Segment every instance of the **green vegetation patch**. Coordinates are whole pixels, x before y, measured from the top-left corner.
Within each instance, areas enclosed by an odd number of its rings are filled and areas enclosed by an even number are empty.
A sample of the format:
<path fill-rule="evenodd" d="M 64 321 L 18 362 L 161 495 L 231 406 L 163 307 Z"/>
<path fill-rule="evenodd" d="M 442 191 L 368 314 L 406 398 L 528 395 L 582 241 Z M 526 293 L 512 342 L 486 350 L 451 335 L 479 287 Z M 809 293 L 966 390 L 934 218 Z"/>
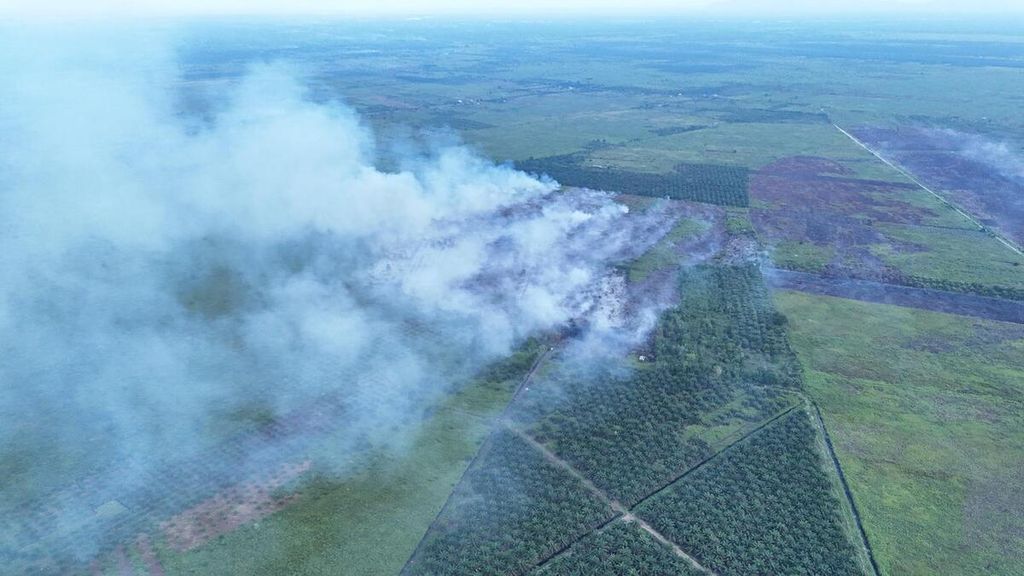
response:
<path fill-rule="evenodd" d="M 679 262 L 681 257 L 676 246 L 680 243 L 704 233 L 710 228 L 711 224 L 704 220 L 682 217 L 674 226 L 657 244 L 638 258 L 630 262 L 626 268 L 627 279 L 631 282 L 642 282 L 656 271 L 665 269 Z"/>
<path fill-rule="evenodd" d="M 662 316 L 644 360 L 627 376 L 580 374 L 571 371 L 531 387 L 513 414 L 528 427 L 530 433 L 613 497 L 626 504 L 634 503 L 660 488 L 714 451 L 714 447 L 767 419 L 794 402 L 785 389 L 799 386 L 799 368 L 786 340 L 785 319 L 772 308 L 758 269 L 752 266 L 723 267 L 701 266 L 682 274 L 680 305 Z"/>
<path fill-rule="evenodd" d="M 816 441 L 816 434 L 804 410 L 795 410 L 750 438 L 730 448 L 637 508 L 636 513 L 710 569 L 729 575 L 789 574 L 862 575 L 855 558 L 855 552 L 842 527 L 840 502 L 834 497 Z"/>
<path fill-rule="evenodd" d="M 678 556 L 633 522 L 617 521 L 607 527 L 588 536 L 548 563 L 532 572 L 536 576 L 603 576 L 611 574 L 622 575 L 660 575 L 699 576 L 703 574 L 692 567 L 688 561 Z"/>
<path fill-rule="evenodd" d="M 901 245 L 920 247 L 919 249 L 895 250 L 887 246 L 874 247 L 873 253 L 884 261 L 904 273 L 908 284 L 957 291 L 972 292 L 1005 298 L 1024 299 L 1024 257 L 1016 254 L 987 234 L 979 230 L 952 229 L 883 223 L 878 225 L 885 235 Z"/>
<path fill-rule="evenodd" d="M 584 165 L 582 154 L 567 154 L 517 162 L 517 168 L 528 172 L 548 175 L 564 185 L 633 194 L 703 202 L 728 206 L 744 206 L 748 205 L 747 186 L 747 171 L 744 167 L 697 163 L 678 163 L 672 172 L 662 174 L 643 172 L 637 172 L 602 166 Z"/>
<path fill-rule="evenodd" d="M 513 432 L 503 429 L 494 432 L 477 461 L 464 478 L 403 573 L 433 575 L 500 574 L 522 574 L 575 539 L 595 528 L 612 516 L 612 510 L 589 493 L 578 478 L 547 460 L 541 452 Z"/>
<path fill-rule="evenodd" d="M 790 318 L 792 343 L 807 370 L 806 389 L 819 406 L 852 491 L 876 559 L 884 574 L 1022 574 L 1024 545 L 1024 326 L 914 309 L 785 291 L 776 294 L 776 303 Z"/>
<path fill-rule="evenodd" d="M 782 240 L 776 243 L 771 252 L 773 262 L 779 267 L 792 270 L 815 272 L 822 272 L 836 255 L 836 249 L 830 245 L 821 245 L 805 241 Z"/>
<path fill-rule="evenodd" d="M 532 365 L 544 344 L 532 339 L 509 357 L 486 368 L 480 376 L 444 401 L 423 424 L 408 445 L 394 453 L 381 454 L 366 464 L 347 471 L 339 480 L 330 470 L 299 490 L 297 500 L 279 512 L 216 538 L 192 550 L 182 553 L 156 541 L 161 562 L 167 574 L 236 574 L 276 576 L 282 574 L 335 574 L 340 566 L 352 574 L 397 574 L 407 561 L 491 429 L 493 420 L 509 401 L 515 387 Z M 315 461 L 334 461 L 330 439 L 309 455 Z M 335 438 L 343 447 L 349 439 Z"/>
<path fill-rule="evenodd" d="M 726 216 L 726 230 L 729 235 L 734 236 L 754 236 L 755 230 L 750 219 L 749 210 L 744 208 L 728 208 Z"/>
<path fill-rule="evenodd" d="M 651 166 L 670 167 L 682 162 L 737 166 L 755 170 L 787 156 L 819 156 L 865 163 L 865 177 L 874 177 L 893 172 L 857 146 L 827 123 L 741 123 L 718 122 L 706 129 L 650 138 L 622 147 L 608 148 L 591 154 L 590 162 L 620 167 L 624 169 Z M 736 114 L 745 115 L 749 113 L 734 103 Z M 883 166 L 882 171 L 872 164 Z"/>

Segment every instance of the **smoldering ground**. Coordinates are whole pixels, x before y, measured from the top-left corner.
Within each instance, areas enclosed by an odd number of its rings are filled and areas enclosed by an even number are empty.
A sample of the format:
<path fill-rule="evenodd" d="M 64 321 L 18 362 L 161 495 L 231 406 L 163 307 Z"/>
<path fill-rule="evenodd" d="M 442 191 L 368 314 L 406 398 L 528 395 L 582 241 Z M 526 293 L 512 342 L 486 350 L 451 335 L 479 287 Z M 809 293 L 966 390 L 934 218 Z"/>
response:
<path fill-rule="evenodd" d="M 177 113 L 175 99 L 180 71 L 167 40 L 114 31 L 62 32 L 7 35 L 0 58 L 0 102 L 0 240 L 0 459 L 2 467 L 0 554 L 9 564 L 51 568 L 59 561 L 82 561 L 151 520 L 175 513 L 193 499 L 299 454 L 319 435 L 332 434 L 337 461 L 322 464 L 335 475 L 368 450 L 399 450 L 414 432 L 417 419 L 449 389 L 532 334 L 590 314 L 607 314 L 609 265 L 654 242 L 669 222 L 627 218 L 627 209 L 602 192 L 557 190 L 557 184 L 490 163 L 458 145 L 409 152 L 382 170 L 372 135 L 352 110 L 337 102 L 315 103 L 308 99 L 301 75 L 286 64 L 259 64 L 225 95 L 215 114 L 200 124 Z M 246 435 L 256 425 L 276 427 L 271 435 Z M 620 328 L 623 323 L 596 321 L 596 329 Z"/>

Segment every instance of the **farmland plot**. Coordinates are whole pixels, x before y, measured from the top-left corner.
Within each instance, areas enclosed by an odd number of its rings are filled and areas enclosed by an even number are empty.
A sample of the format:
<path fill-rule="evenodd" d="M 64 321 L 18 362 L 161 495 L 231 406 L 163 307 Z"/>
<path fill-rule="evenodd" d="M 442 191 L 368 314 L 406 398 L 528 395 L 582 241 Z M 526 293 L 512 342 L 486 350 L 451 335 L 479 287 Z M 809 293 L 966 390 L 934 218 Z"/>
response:
<path fill-rule="evenodd" d="M 758 233 L 769 246 L 776 265 L 782 268 L 837 277 L 850 277 L 892 283 L 1018 299 L 1024 298 L 1024 259 L 981 231 L 973 224 L 913 183 L 858 179 L 853 177 L 845 165 L 827 159 L 797 157 L 781 160 L 758 171 L 751 177 L 751 218 Z"/>

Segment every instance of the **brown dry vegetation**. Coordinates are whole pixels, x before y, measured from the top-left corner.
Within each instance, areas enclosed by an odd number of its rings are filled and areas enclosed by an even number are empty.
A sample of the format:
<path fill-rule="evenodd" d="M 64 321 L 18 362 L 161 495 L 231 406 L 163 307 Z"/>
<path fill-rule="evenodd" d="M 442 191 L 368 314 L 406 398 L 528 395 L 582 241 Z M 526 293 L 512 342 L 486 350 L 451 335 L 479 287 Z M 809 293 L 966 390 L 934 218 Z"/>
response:
<path fill-rule="evenodd" d="M 792 157 L 773 162 L 755 173 L 751 179 L 751 223 L 771 250 L 774 262 L 781 268 L 842 278 L 855 278 L 1024 300 L 1024 276 L 1019 272 L 1024 261 L 968 220 L 915 184 L 851 178 L 843 165 L 824 158 Z"/>
<path fill-rule="evenodd" d="M 243 525 L 260 519 L 280 510 L 297 498 L 294 494 L 278 495 L 277 491 L 310 469 L 312 465 L 310 460 L 283 465 L 276 471 L 261 478 L 231 487 L 163 522 L 161 526 L 169 546 L 178 551 L 185 551 L 196 547 L 219 535 L 230 532 Z"/>
<path fill-rule="evenodd" d="M 146 567 L 150 576 L 164 576 L 165 573 L 153 548 L 148 535 L 144 534 L 140 534 L 136 540 L 136 549 L 139 555 Z"/>
<path fill-rule="evenodd" d="M 998 158 L 992 156 L 990 146 L 998 147 L 998 143 L 984 140 L 980 137 L 949 130 L 940 130 L 925 128 L 901 127 L 897 129 L 862 128 L 855 131 L 857 136 L 928 185 L 940 191 L 956 204 L 976 217 L 987 226 L 998 228 L 1019 244 L 1024 241 L 1024 183 L 1008 174 L 1014 167 L 1000 167 Z M 989 162 L 981 161 L 988 157 Z"/>
<path fill-rule="evenodd" d="M 751 179 L 750 195 L 758 201 L 751 210 L 751 219 L 759 234 L 777 249 L 775 258 L 782 267 L 885 280 L 896 280 L 901 273 L 882 261 L 872 250 L 872 246 L 885 245 L 896 252 L 921 251 L 926 247 L 898 241 L 888 237 L 875 224 L 881 222 L 919 225 L 940 215 L 926 208 L 899 199 L 900 191 L 913 189 L 913 185 L 843 177 L 849 170 L 837 162 L 823 158 L 794 157 L 780 160 L 758 171 Z M 796 251 L 801 256 L 793 257 L 788 250 Z"/>

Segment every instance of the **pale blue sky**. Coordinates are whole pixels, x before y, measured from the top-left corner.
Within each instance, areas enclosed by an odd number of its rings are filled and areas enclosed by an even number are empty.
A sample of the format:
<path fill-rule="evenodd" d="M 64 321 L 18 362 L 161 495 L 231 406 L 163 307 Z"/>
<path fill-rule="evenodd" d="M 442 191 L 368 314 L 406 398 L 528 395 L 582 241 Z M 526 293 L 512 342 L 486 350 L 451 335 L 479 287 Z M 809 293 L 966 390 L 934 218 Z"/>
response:
<path fill-rule="evenodd" d="M 243 14 L 275 15 L 332 14 L 337 15 L 401 17 L 467 15 L 507 15 L 530 16 L 626 14 L 645 15 L 661 13 L 692 14 L 726 14 L 761 16 L 891 14 L 912 13 L 942 16 L 946 15 L 1020 13 L 1024 10 L 1024 0 L 635 0 L 631 2 L 619 0 L 293 0 L 0 0 L 0 16 L 58 17 L 163 16 Z"/>

